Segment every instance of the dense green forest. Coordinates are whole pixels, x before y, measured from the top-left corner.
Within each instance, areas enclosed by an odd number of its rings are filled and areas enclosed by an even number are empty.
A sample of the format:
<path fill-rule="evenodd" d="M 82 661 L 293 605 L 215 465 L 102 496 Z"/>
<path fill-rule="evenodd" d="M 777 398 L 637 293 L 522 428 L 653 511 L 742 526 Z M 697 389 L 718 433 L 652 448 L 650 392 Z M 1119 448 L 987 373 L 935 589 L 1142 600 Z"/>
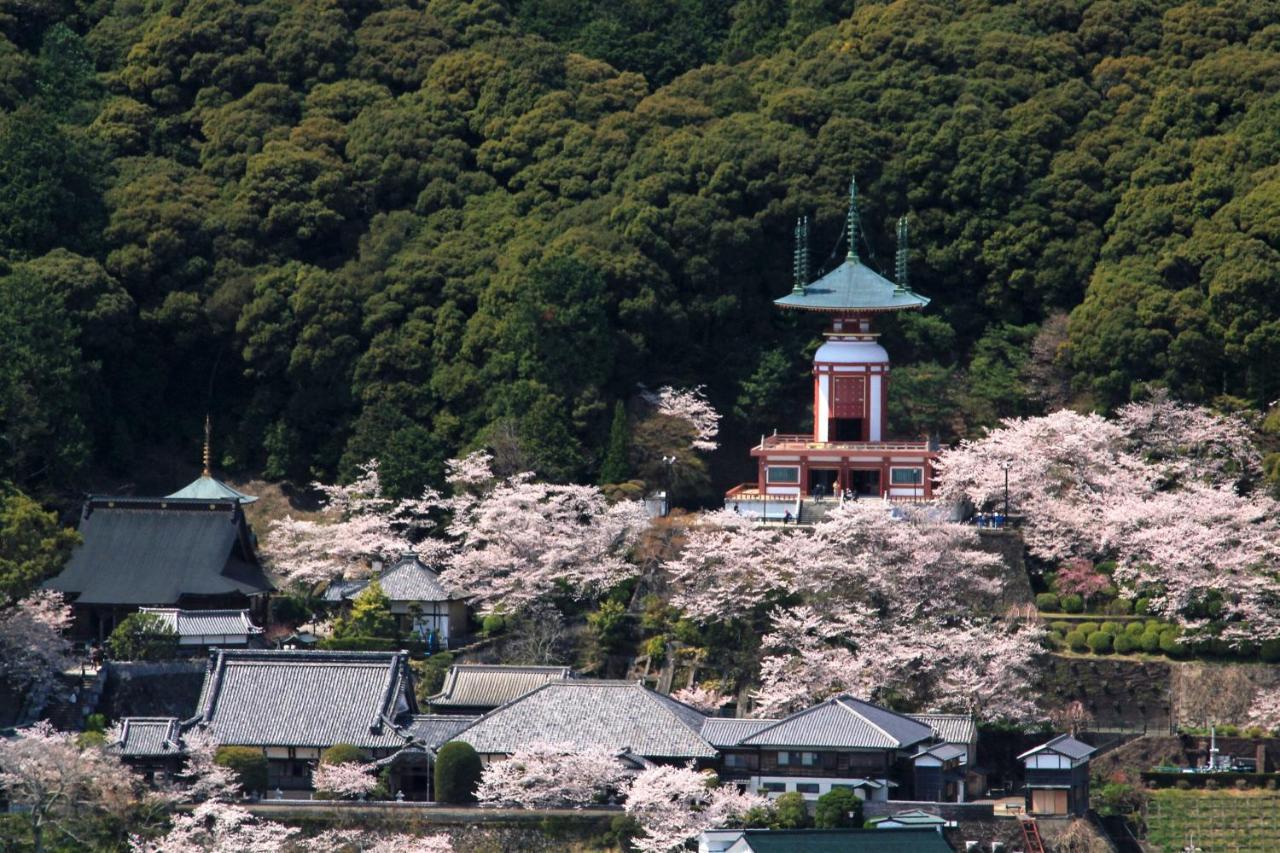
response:
<path fill-rule="evenodd" d="M 895 360 L 893 420 L 900 434 L 966 435 L 1000 417 L 1065 404 L 1105 410 L 1160 385 L 1187 399 L 1261 411 L 1280 393 L 1280 2 L 1134 0 L 959 1 L 788 0 L 0 0 L 0 470 L 0 478 L 45 495 L 74 493 L 92 467 L 126 472 L 157 447 L 194 454 L 205 412 L 213 412 L 221 468 L 296 480 L 343 477 L 377 454 L 401 491 L 437 478 L 442 460 L 461 450 L 497 443 L 548 478 L 596 480 L 616 408 L 642 385 L 702 385 L 727 419 L 715 486 L 742 479 L 750 436 L 804 426 L 817 321 L 783 316 L 770 303 L 790 287 L 792 222 L 811 215 L 815 262 L 837 248 L 849 175 L 860 179 L 867 262 L 891 275 L 893 219 L 908 212 L 912 226 L 911 284 L 934 303 L 884 329 Z"/>

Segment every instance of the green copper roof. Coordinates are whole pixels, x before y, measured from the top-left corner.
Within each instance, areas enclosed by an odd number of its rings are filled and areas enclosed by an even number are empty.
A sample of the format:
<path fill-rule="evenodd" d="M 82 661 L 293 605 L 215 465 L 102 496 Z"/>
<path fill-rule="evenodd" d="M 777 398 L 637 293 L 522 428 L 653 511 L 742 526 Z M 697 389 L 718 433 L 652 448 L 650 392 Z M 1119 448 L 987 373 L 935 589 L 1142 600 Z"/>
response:
<path fill-rule="evenodd" d="M 207 500 L 236 499 L 242 504 L 248 504 L 257 501 L 259 497 L 247 495 L 209 476 L 202 476 L 180 490 L 166 497 L 173 498 L 190 498 Z"/>
<path fill-rule="evenodd" d="M 886 311 L 924 308 L 930 300 L 907 289 L 899 287 L 864 265 L 855 258 L 848 258 L 838 267 L 805 287 L 799 292 L 793 291 L 773 303 L 783 308 L 831 312 Z"/>

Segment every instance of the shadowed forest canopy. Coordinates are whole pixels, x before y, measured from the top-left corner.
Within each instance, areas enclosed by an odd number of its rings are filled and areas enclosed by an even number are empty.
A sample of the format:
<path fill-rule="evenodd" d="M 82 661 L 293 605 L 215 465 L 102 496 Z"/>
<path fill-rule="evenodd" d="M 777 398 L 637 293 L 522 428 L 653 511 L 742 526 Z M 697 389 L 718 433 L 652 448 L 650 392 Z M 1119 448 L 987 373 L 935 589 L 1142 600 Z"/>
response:
<path fill-rule="evenodd" d="M 894 320 L 883 329 L 895 362 L 892 418 L 899 434 L 965 435 L 1000 418 L 1067 404 L 1108 410 L 1159 385 L 1189 400 L 1261 409 L 1280 395 L 1280 3 L 1245 0 L 1027 0 L 1017 3 L 820 0 L 8 0 L 0 3 L 0 323 L 0 479 L 44 491 L 69 490 L 89 462 L 128 472 L 145 448 L 189 448 L 211 406 L 222 468 L 298 480 L 349 476 L 376 454 L 390 488 L 404 493 L 441 478 L 443 459 L 481 445 L 553 479 L 596 479 L 617 407 L 643 385 L 703 386 L 726 418 L 715 486 L 742 478 L 742 447 L 762 430 L 794 431 L 807 423 L 807 365 L 819 323 L 775 311 L 770 301 L 790 288 L 792 222 L 802 212 L 812 217 L 814 261 L 830 263 L 841 231 L 845 186 L 856 173 L 865 201 L 862 258 L 891 276 L 893 219 L 910 213 L 912 285 L 934 299 L 927 312 Z"/>

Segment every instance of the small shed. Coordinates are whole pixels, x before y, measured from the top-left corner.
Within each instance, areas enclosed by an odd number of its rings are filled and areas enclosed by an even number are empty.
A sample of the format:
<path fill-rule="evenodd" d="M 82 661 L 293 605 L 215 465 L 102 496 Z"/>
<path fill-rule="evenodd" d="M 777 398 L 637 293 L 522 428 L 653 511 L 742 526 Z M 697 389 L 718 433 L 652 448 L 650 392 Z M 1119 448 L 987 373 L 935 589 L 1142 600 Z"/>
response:
<path fill-rule="evenodd" d="M 939 802 L 964 802 L 967 753 L 964 747 L 949 742 L 926 747 L 912 756 L 915 788 L 915 799 L 922 801 Z"/>
<path fill-rule="evenodd" d="M 1027 807 L 1031 815 L 1068 815 L 1083 816 L 1089 808 L 1089 760 L 1096 749 L 1067 734 L 1063 734 L 1018 756 L 1025 768 Z"/>

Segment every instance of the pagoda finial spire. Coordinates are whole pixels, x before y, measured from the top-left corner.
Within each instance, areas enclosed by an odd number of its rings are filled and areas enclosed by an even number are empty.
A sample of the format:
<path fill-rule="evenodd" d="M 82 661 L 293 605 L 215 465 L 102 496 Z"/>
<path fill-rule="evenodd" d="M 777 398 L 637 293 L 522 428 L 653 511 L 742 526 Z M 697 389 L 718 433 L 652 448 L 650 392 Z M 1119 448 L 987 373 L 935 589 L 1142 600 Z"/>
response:
<path fill-rule="evenodd" d="M 808 225 L 807 216 L 797 217 L 794 233 L 793 275 L 794 280 L 792 293 L 796 295 L 805 295 L 809 272 L 808 245 Z"/>
<path fill-rule="evenodd" d="M 857 246 L 859 222 L 859 213 L 857 203 L 857 194 L 856 177 L 851 177 L 849 193 L 849 205 L 847 217 L 848 245 L 847 260 L 858 261 Z"/>
<path fill-rule="evenodd" d="M 895 289 L 900 292 L 908 290 L 908 254 L 909 250 L 908 239 L 908 216 L 904 214 L 898 218 L 897 227 L 897 247 L 895 271 Z"/>
<path fill-rule="evenodd" d="M 211 465 L 211 421 L 210 416 L 206 414 L 204 430 L 203 461 L 203 467 L 202 476 L 208 478 L 212 478 Z"/>

